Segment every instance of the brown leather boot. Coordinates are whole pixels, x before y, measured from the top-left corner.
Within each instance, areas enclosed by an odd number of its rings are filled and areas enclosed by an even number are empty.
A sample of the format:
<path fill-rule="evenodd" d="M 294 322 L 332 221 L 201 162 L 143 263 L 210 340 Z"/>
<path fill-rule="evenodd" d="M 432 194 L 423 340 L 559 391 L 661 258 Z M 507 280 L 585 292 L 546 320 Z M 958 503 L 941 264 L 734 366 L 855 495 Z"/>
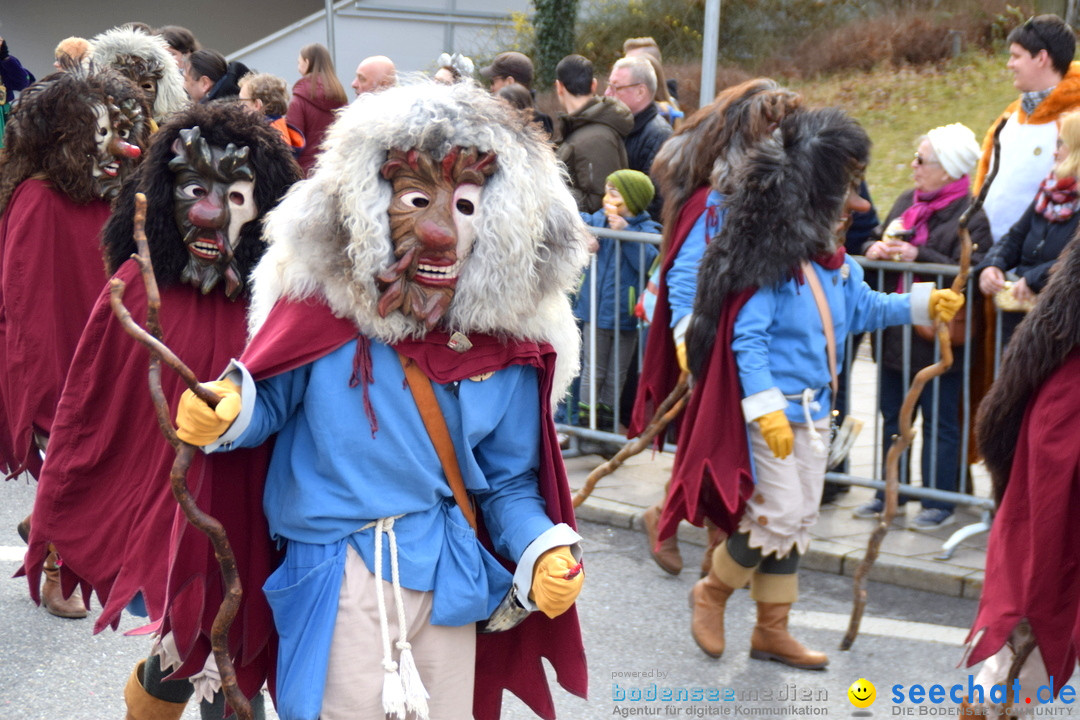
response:
<path fill-rule="evenodd" d="M 750 657 L 759 660 L 772 660 L 800 669 L 824 669 L 828 663 L 828 657 L 823 653 L 808 649 L 791 636 L 787 629 L 791 603 L 774 603 L 757 601 L 757 622 L 752 632 Z"/>
<path fill-rule="evenodd" d="M 87 617 L 87 610 L 77 589 L 65 600 L 60 581 L 60 571 L 57 563 L 58 555 L 51 547 L 43 567 L 45 578 L 41 591 L 41 597 L 42 603 L 48 612 L 58 617 L 72 619 L 81 619 Z"/>
<path fill-rule="evenodd" d="M 124 689 L 124 698 L 127 709 L 126 720 L 179 720 L 183 714 L 187 704 L 170 702 L 159 699 L 149 694 L 143 686 L 141 679 L 146 660 L 138 662 Z"/>
<path fill-rule="evenodd" d="M 25 543 L 29 544 L 29 537 L 31 526 L 31 515 L 29 515 L 17 524 L 17 531 L 20 537 Z"/>
<path fill-rule="evenodd" d="M 727 600 L 735 590 L 711 574 L 696 582 L 691 591 L 690 600 L 692 610 L 691 631 L 693 638 L 699 647 L 709 656 L 719 658 L 725 649 L 724 618 Z"/>
<path fill-rule="evenodd" d="M 705 519 L 705 527 L 707 532 L 708 544 L 702 559 L 700 577 L 704 578 L 709 574 L 712 564 L 712 560 L 716 547 L 727 539 L 727 535 L 708 519 Z"/>
<path fill-rule="evenodd" d="M 984 705 L 970 703 L 966 695 L 961 704 L 959 712 L 959 717 L 964 720 L 978 720 L 987 717 L 987 711 Z"/>
<path fill-rule="evenodd" d="M 645 510 L 642 518 L 645 531 L 648 539 L 650 555 L 659 567 L 669 574 L 679 575 L 683 567 L 683 562 L 678 546 L 677 535 L 672 536 L 657 544 L 659 522 L 662 509 L 661 505 L 655 505 Z"/>
<path fill-rule="evenodd" d="M 692 611 L 691 632 L 695 641 L 702 650 L 711 657 L 717 658 L 721 656 L 725 648 L 724 621 L 727 600 L 736 589 L 745 586 L 754 572 L 754 568 L 746 568 L 735 562 L 727 551 L 726 544 L 722 543 L 715 550 L 709 574 L 694 585 L 690 595 L 690 602 Z"/>

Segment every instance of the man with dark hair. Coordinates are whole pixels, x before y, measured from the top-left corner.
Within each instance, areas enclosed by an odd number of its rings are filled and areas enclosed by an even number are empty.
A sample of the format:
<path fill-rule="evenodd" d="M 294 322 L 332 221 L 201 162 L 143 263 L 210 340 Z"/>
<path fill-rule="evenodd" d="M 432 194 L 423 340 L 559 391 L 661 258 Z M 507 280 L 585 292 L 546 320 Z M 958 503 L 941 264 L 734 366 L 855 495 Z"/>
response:
<path fill-rule="evenodd" d="M 1022 95 L 1008 106 L 987 132 L 983 145 L 983 153 L 976 171 L 972 192 L 978 193 L 989 169 L 993 152 L 992 141 L 995 128 L 1005 122 L 1000 143 L 1000 171 L 988 192 L 984 206 L 995 241 L 1007 232 L 1031 202 L 1041 182 L 1051 170 L 1058 135 L 1057 120 L 1066 112 L 1080 106 L 1080 66 L 1073 62 L 1076 43 L 1074 31 L 1057 15 L 1038 15 L 1015 28 L 1008 36 L 1010 58 L 1007 66 L 1014 74 L 1014 85 Z"/>
<path fill-rule="evenodd" d="M 625 140 L 629 168 L 649 174 L 654 159 L 660 147 L 673 132 L 671 125 L 659 113 L 659 107 L 654 100 L 657 84 L 657 76 L 652 64 L 644 57 L 625 57 L 615 61 L 608 79 L 605 95 L 619 99 L 630 109 L 634 117 L 634 125 Z M 655 220 L 659 220 L 662 201 L 657 193 L 648 207 L 649 214 Z"/>
<path fill-rule="evenodd" d="M 577 54 L 564 57 L 557 65 L 555 86 L 560 103 L 565 111 L 557 117 L 554 137 L 557 147 L 557 156 L 567 167 L 570 177 L 571 191 L 581 211 L 593 213 L 600 209 L 605 191 L 605 180 L 613 172 L 629 167 L 624 139 L 634 126 L 633 114 L 625 104 L 613 97 L 597 97 L 595 93 L 597 85 L 591 61 Z"/>

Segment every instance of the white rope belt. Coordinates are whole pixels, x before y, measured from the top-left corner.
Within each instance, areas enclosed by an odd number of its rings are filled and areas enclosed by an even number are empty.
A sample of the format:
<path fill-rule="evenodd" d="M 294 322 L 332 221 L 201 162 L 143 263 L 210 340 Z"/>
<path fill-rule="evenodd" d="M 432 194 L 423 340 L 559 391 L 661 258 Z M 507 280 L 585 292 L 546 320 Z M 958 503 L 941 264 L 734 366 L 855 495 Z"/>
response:
<path fill-rule="evenodd" d="M 407 712 L 411 711 L 421 720 L 428 720 L 428 693 L 424 687 L 414 660 L 407 634 L 406 614 L 401 590 L 396 539 L 393 527 L 394 521 L 403 515 L 379 519 L 362 527 L 359 532 L 374 527 L 376 594 L 383 647 L 383 667 L 385 672 L 382 696 L 383 710 L 388 715 L 405 720 Z M 399 634 L 395 647 L 399 650 L 399 661 L 395 663 L 392 657 L 387 612 L 381 584 L 383 580 L 383 560 L 382 537 L 385 533 L 389 542 L 392 585 L 398 620 Z"/>
<path fill-rule="evenodd" d="M 814 452 L 819 455 L 827 455 L 828 447 L 816 427 L 811 413 L 820 408 L 820 403 L 815 400 L 816 391 L 811 388 L 805 388 L 801 394 L 791 395 L 784 395 L 786 399 L 800 402 L 803 412 L 805 421 L 809 428 L 811 447 Z"/>

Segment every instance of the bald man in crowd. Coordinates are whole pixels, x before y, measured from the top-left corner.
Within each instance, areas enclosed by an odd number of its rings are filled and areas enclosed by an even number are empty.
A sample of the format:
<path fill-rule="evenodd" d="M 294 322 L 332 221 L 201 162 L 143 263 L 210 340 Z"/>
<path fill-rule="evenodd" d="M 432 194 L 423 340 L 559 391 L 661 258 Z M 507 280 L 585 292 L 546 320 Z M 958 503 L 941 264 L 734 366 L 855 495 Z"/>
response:
<path fill-rule="evenodd" d="M 369 92 L 374 92 L 397 85 L 396 70 L 395 65 L 388 57 L 380 55 L 364 58 L 356 68 L 356 76 L 351 84 L 356 96 Z"/>

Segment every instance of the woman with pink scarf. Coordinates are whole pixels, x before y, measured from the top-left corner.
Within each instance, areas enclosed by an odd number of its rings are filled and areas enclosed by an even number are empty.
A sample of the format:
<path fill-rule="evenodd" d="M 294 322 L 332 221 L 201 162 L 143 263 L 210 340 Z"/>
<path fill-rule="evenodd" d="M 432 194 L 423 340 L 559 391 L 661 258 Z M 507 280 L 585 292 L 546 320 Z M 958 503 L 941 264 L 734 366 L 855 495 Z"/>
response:
<path fill-rule="evenodd" d="M 960 244 L 957 232 L 960 217 L 971 203 L 969 175 L 980 156 L 980 147 L 972 131 L 958 123 L 935 128 L 919 139 L 912 167 L 914 187 L 898 198 L 885 221 L 863 250 L 868 259 L 918 263 L 959 264 Z M 924 428 L 921 470 L 922 485 L 955 492 L 960 468 L 960 421 L 959 404 L 962 387 L 963 347 L 955 347 L 956 358 L 950 371 L 940 377 L 936 401 L 932 387 L 921 393 L 918 406 Z M 899 326 L 882 331 L 879 405 L 883 418 L 883 459 L 898 428 L 898 417 L 905 392 L 916 372 L 935 361 L 935 342 L 912 330 L 906 384 L 903 347 L 907 328 Z M 927 499 L 908 526 L 916 530 L 933 530 L 954 522 L 954 504 Z M 977 247 L 972 261 L 977 263 L 992 241 L 989 224 L 981 209 L 969 222 L 969 233 Z M 883 510 L 883 495 L 879 493 L 874 499 L 854 510 L 855 517 L 876 518 Z M 886 273 L 882 290 L 902 290 L 903 276 L 899 273 Z M 901 509 L 908 498 L 900 494 Z M 900 480 L 910 482 L 910 472 Z"/>

